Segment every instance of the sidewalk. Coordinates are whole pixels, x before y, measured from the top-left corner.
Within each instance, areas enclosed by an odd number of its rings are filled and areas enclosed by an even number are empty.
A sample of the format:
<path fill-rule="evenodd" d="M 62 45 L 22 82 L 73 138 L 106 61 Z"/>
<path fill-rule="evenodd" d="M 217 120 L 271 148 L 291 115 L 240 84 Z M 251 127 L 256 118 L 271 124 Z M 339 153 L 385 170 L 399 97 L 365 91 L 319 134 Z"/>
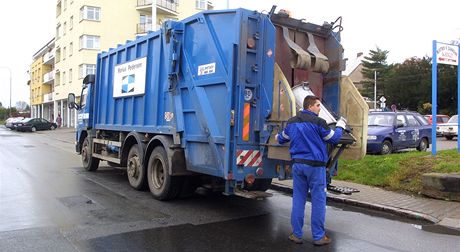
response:
<path fill-rule="evenodd" d="M 351 187 L 361 191 L 350 195 L 332 193 L 330 192 L 327 193 L 328 200 L 379 210 L 396 214 L 415 219 L 422 219 L 446 227 L 460 230 L 460 202 L 448 201 L 426 198 L 412 196 L 384 190 L 379 188 L 343 181 L 333 180 L 331 185 L 338 186 Z M 272 189 L 286 191 L 292 194 L 292 180 L 273 180 L 272 185 Z"/>

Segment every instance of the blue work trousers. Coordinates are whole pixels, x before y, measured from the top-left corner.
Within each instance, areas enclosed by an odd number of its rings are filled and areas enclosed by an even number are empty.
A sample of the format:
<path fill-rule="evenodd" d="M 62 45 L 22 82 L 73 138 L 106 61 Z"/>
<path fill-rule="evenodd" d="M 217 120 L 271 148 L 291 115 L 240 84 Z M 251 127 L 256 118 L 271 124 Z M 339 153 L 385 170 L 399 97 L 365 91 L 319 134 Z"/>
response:
<path fill-rule="evenodd" d="M 312 208 L 311 213 L 311 229 L 313 240 L 320 240 L 325 234 L 325 229 L 326 197 L 326 167 L 314 167 L 304 164 L 294 163 L 293 168 L 293 203 L 291 215 L 291 224 L 293 229 L 293 233 L 297 238 L 302 238 L 303 233 L 302 229 L 304 224 L 304 220 L 305 206 L 308 194 L 310 190 Z"/>

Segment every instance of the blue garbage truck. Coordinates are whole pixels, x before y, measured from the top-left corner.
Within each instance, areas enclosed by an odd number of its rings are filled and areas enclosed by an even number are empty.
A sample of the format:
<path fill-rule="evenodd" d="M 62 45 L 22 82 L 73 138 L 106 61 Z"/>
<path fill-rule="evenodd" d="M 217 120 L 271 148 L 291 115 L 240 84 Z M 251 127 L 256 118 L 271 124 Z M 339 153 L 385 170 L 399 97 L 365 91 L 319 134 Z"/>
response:
<path fill-rule="evenodd" d="M 344 91 L 341 73 L 344 68 L 343 49 L 340 43 L 341 19 L 320 26 L 292 18 L 284 10 L 276 13 L 274 6 L 268 14 L 242 9 L 202 12 L 180 21 L 166 21 L 159 30 L 98 54 L 95 74 L 84 77 L 81 95 L 69 94 L 69 107 L 78 110 L 76 141 L 76 152 L 81 155 L 83 167 L 89 171 L 96 171 L 103 160 L 109 165 L 125 168 L 130 186 L 136 189 L 149 188 L 154 198 L 161 200 L 169 200 L 194 191 L 198 186 L 221 191 L 225 194 L 254 198 L 270 196 L 266 192 L 273 179 L 289 179 L 291 166 L 288 147 L 277 144 L 274 136 L 299 109 L 305 94 L 314 94 L 322 98 L 324 107 L 322 116 L 332 125 L 344 109 L 350 114 L 357 114 L 351 107 L 356 107 L 360 97 Z M 332 176 L 338 157 L 346 147 L 362 152 L 360 136 L 345 140 L 337 146 L 331 146 L 330 168 Z M 363 118 L 357 118 L 353 131 L 361 130 Z M 348 98 L 342 99 L 341 92 Z"/>

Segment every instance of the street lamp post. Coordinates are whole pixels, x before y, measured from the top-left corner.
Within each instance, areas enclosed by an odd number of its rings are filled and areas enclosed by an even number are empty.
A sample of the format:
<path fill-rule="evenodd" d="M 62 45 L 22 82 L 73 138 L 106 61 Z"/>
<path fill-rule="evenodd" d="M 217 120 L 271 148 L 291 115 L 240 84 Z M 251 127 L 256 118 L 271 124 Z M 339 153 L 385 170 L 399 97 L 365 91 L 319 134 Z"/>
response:
<path fill-rule="evenodd" d="M 6 66 L 0 66 L 0 68 L 3 68 L 8 70 L 9 72 L 9 117 L 11 117 L 11 112 L 12 106 L 11 108 L 12 94 L 12 72 L 10 68 Z"/>

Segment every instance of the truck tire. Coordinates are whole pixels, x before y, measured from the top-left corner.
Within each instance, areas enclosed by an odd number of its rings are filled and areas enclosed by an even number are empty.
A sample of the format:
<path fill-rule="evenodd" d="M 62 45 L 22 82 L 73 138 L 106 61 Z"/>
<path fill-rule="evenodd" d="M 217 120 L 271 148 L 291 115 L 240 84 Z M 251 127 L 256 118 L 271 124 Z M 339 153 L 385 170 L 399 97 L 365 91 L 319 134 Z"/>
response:
<path fill-rule="evenodd" d="M 270 179 L 256 179 L 252 185 L 246 185 L 244 189 L 250 191 L 265 191 L 269 189 L 271 185 L 272 181 L 271 177 Z"/>
<path fill-rule="evenodd" d="M 145 186 L 145 170 L 143 166 L 141 161 L 140 152 L 138 144 L 134 144 L 130 149 L 127 160 L 127 174 L 129 182 L 131 186 L 132 187 L 137 190 L 141 190 L 146 187 Z"/>
<path fill-rule="evenodd" d="M 99 163 L 100 160 L 92 156 L 92 147 L 89 141 L 88 137 L 86 137 L 83 142 L 82 147 L 81 153 L 82 159 L 82 163 L 85 170 L 90 171 L 95 171 L 98 169 Z"/>
<path fill-rule="evenodd" d="M 148 163 L 147 174 L 147 179 L 149 188 L 154 198 L 160 200 L 168 200 L 173 199 L 177 197 L 181 190 L 181 184 L 180 182 L 182 178 L 169 175 L 169 164 L 167 154 L 165 150 L 162 146 L 157 146 L 153 151 L 150 156 Z"/>

